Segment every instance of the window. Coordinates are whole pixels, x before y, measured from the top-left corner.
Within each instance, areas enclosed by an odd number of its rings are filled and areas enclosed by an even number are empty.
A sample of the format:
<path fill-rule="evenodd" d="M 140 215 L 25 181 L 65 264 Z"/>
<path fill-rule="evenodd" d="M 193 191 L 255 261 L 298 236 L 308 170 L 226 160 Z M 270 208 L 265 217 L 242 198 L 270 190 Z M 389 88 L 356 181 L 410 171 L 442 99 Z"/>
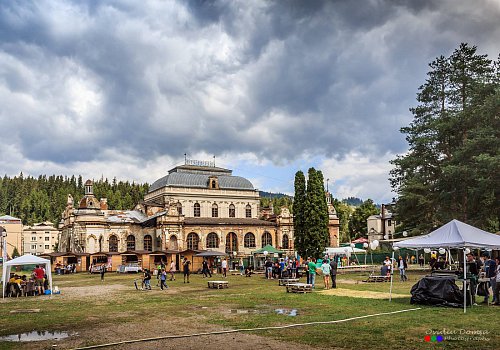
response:
<path fill-rule="evenodd" d="M 45 245 L 45 249 L 50 249 L 49 246 L 50 245 Z"/>
<path fill-rule="evenodd" d="M 36 236 L 32 236 L 31 239 L 31 241 L 36 241 L 37 240 Z"/>
<path fill-rule="evenodd" d="M 31 248 L 32 250 L 36 250 L 37 247 L 36 244 L 35 245 L 31 245 Z"/>
<path fill-rule="evenodd" d="M 211 187 L 212 189 L 216 189 L 217 188 L 217 184 L 215 180 L 212 180 L 211 183 Z"/>
<path fill-rule="evenodd" d="M 177 238 L 175 235 L 171 235 L 169 239 L 169 249 L 172 250 L 176 250 L 178 249 L 178 245 Z"/>
<path fill-rule="evenodd" d="M 109 252 L 118 252 L 118 241 L 117 236 L 113 235 L 109 237 Z"/>
<path fill-rule="evenodd" d="M 50 232 L 49 231 L 45 231 L 45 234 L 50 234 Z"/>
<path fill-rule="evenodd" d="M 213 233 L 209 233 L 207 237 L 207 248 L 218 248 L 219 246 L 219 239 L 216 233 L 212 232 Z"/>
<path fill-rule="evenodd" d="M 144 250 L 148 251 L 152 251 L 152 239 L 151 235 L 145 235 L 144 238 Z"/>
<path fill-rule="evenodd" d="M 187 249 L 194 250 L 198 250 L 199 240 L 199 238 L 197 234 L 193 232 L 187 235 Z"/>
<path fill-rule="evenodd" d="M 282 240 L 282 248 L 285 249 L 289 249 L 289 240 L 288 235 L 284 234 Z"/>
<path fill-rule="evenodd" d="M 387 222 L 389 227 L 392 226 L 392 221 L 389 219 Z"/>
<path fill-rule="evenodd" d="M 194 206 L 194 217 L 200 217 L 201 212 L 200 205 L 199 203 L 195 203 Z"/>
<path fill-rule="evenodd" d="M 182 215 L 182 205 L 179 201 L 177 204 L 177 210 L 179 215 Z"/>
<path fill-rule="evenodd" d="M 235 216 L 235 206 L 232 204 L 230 204 L 229 209 L 229 217 L 234 218 Z"/>
<path fill-rule="evenodd" d="M 45 237 L 45 241 L 50 241 L 50 237 Z"/>
<path fill-rule="evenodd" d="M 217 204 L 214 203 L 212 206 L 212 217 L 218 217 L 218 208 Z"/>
<path fill-rule="evenodd" d="M 238 242 L 236 234 L 234 232 L 230 232 L 226 237 L 226 253 L 232 254 L 231 253 L 233 252 L 237 252 L 238 250 Z"/>
<path fill-rule="evenodd" d="M 131 235 L 130 234 L 127 238 L 127 250 L 135 250 L 135 236 Z"/>
<path fill-rule="evenodd" d="M 265 232 L 262 236 L 262 247 L 265 247 L 267 245 L 272 245 L 272 237 L 270 233 L 269 232 Z"/>
<path fill-rule="evenodd" d="M 249 232 L 250 233 L 246 233 L 244 237 L 244 247 L 247 248 L 255 248 L 256 246 L 255 240 L 255 236 L 253 233 Z"/>
<path fill-rule="evenodd" d="M 252 217 L 252 213 L 251 206 L 248 204 L 247 203 L 245 210 L 246 218 L 250 218 Z"/>

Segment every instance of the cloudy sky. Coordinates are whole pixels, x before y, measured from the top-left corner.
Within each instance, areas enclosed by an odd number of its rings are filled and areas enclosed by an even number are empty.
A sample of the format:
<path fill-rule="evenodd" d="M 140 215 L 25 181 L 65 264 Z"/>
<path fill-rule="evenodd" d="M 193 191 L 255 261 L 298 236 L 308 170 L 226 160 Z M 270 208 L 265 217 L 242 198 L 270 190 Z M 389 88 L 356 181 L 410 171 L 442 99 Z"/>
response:
<path fill-rule="evenodd" d="M 215 154 L 217 165 L 233 169 L 235 175 L 247 176 L 260 190 L 293 193 L 294 172 L 313 166 L 322 170 L 334 195 L 340 198 L 354 196 L 388 202 L 394 196 L 388 183 L 389 161 L 408 149 L 400 128 L 412 121 L 408 109 L 415 105 L 416 90 L 424 82 L 429 62 L 440 55 L 448 56 L 463 42 L 478 46 L 478 51 L 495 60 L 500 50 L 500 0 L 372 1 L 260 1 L 256 0 L 180 1 L 33 1 L 0 1 L 0 169 L 1 175 L 80 174 L 87 178 L 107 177 L 151 183 L 165 174 L 172 166 L 184 163 L 184 152 L 192 159 L 211 160 Z"/>

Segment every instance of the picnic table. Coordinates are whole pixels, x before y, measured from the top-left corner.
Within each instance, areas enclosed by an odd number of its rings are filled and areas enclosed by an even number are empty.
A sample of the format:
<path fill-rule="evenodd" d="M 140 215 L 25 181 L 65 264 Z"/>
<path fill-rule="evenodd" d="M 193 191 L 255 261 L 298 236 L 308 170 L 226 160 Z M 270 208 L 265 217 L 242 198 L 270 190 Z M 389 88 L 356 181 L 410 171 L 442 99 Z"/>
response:
<path fill-rule="evenodd" d="M 288 283 L 290 284 L 286 284 L 286 289 L 287 293 L 291 292 L 292 293 L 305 293 L 312 292 L 312 284 L 300 283 Z"/>
<path fill-rule="evenodd" d="M 283 278 L 278 280 L 279 282 L 279 286 L 286 286 L 287 284 L 294 283 L 299 283 L 299 279 L 297 278 Z"/>
<path fill-rule="evenodd" d="M 363 280 L 363 282 L 385 282 L 390 281 L 390 276 L 384 275 L 370 275 L 367 280 Z"/>
<path fill-rule="evenodd" d="M 219 289 L 228 288 L 228 281 L 208 281 L 208 288 Z"/>

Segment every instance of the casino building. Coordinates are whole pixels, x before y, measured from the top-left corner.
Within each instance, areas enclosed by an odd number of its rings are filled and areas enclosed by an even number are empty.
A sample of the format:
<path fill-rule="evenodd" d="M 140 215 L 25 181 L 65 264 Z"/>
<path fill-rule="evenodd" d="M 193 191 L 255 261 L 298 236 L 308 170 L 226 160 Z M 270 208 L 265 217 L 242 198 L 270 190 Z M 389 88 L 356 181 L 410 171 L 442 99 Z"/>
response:
<path fill-rule="evenodd" d="M 185 164 L 171 169 L 168 174 L 153 183 L 143 201 L 130 211 L 120 211 L 108 209 L 106 199 L 98 199 L 94 196 L 92 180 L 85 183 L 85 195 L 76 205 L 70 195 L 60 224 L 61 234 L 59 242 L 59 252 L 52 255 L 60 264 L 75 263 L 78 270 L 87 270 L 90 264 L 106 263 L 113 272 L 120 265 L 136 263 L 145 268 L 150 268 L 162 261 L 174 260 L 179 264 L 183 256 L 190 258 L 195 269 L 202 258 L 197 259 L 196 254 L 208 250 L 227 254 L 232 262 L 249 258 L 255 250 L 269 245 L 284 251 L 286 255 L 293 256 L 293 217 L 287 208 L 281 208 L 279 214 L 274 216 L 269 209 L 260 208 L 259 191 L 245 178 L 233 175 L 231 170 L 218 167 L 213 163 L 187 160 Z M 338 246 L 338 235 L 339 223 L 334 207 L 328 202 L 330 218 L 329 228 L 331 246 Z"/>

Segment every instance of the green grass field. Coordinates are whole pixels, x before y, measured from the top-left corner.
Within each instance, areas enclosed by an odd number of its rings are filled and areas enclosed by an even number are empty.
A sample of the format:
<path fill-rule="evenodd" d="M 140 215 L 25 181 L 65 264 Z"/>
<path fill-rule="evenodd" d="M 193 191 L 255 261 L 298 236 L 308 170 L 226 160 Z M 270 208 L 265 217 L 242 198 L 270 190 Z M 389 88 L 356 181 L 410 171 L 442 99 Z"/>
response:
<path fill-rule="evenodd" d="M 462 309 L 419 306 L 410 304 L 408 296 L 391 300 L 327 295 L 320 294 L 323 284 L 319 277 L 316 282 L 317 290 L 309 294 L 298 294 L 286 293 L 285 288 L 278 285 L 278 280 L 266 280 L 260 275 L 255 275 L 250 278 L 239 276 L 228 276 L 229 288 L 221 290 L 207 289 L 206 279 L 194 274 L 189 285 L 182 283 L 182 276 L 178 276 L 176 282 L 169 282 L 170 288 L 168 292 L 161 292 L 153 279 L 153 291 L 136 291 L 132 281 L 139 276 L 107 273 L 104 282 L 100 282 L 99 275 L 80 274 L 52 277 L 63 294 L 50 297 L 31 297 L 5 300 L 0 307 L 0 336 L 38 330 L 79 332 L 103 325 L 119 325 L 132 328 L 129 335 L 122 335 L 119 339 L 133 339 L 141 337 L 132 330 L 138 324 L 155 326 L 152 320 L 167 317 L 171 319 L 200 318 L 213 327 L 231 329 L 261 327 L 334 320 L 421 307 L 421 310 L 374 317 L 334 324 L 304 326 L 282 330 L 258 331 L 259 335 L 299 344 L 306 344 L 319 348 L 364 349 L 423 349 L 443 347 L 450 349 L 500 349 L 500 307 L 478 306 L 468 310 L 465 316 Z M 354 283 L 366 278 L 366 274 L 355 273 L 338 276 L 338 287 L 349 290 L 389 292 L 389 283 Z M 392 293 L 408 295 L 419 274 L 410 272 L 410 281 L 405 283 L 395 281 Z M 424 336 L 431 333 L 442 334 L 444 330 L 452 333 L 441 343 L 424 342 Z M 274 309 L 296 309 L 298 314 L 294 317 L 277 314 Z M 40 313 L 25 313 L 11 314 L 10 310 L 40 308 Z M 19 343 L 0 342 L 0 349 L 19 349 Z M 79 346 L 103 343 L 98 339 L 81 339 Z M 94 292 L 109 289 L 109 293 Z M 90 294 L 84 294 L 87 287 Z M 472 331 L 481 335 L 471 335 Z M 179 334 L 187 331 L 177 330 Z"/>

